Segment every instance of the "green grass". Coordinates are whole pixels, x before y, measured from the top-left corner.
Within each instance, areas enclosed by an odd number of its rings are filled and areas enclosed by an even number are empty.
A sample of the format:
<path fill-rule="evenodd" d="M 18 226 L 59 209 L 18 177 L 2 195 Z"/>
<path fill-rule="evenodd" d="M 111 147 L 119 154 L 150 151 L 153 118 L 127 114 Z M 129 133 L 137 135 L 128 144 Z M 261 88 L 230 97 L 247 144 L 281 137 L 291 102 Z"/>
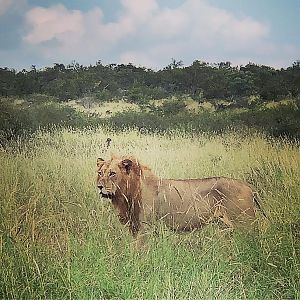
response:
<path fill-rule="evenodd" d="M 300 205 L 299 201 L 300 185 L 300 159 L 299 144 L 267 137 L 260 134 L 238 133 L 234 132 L 221 135 L 191 134 L 175 131 L 162 134 L 141 134 L 131 129 L 116 133 L 103 127 L 92 130 L 59 129 L 49 132 L 38 132 L 28 140 L 11 140 L 0 153 L 1 166 L 0 187 L 0 298 L 25 299 L 175 299 L 300 299 Z M 221 229 L 214 223 L 197 232 L 178 234 L 159 227 L 150 229 L 150 234 L 143 251 L 135 251 L 132 239 L 119 222 L 111 207 L 99 201 L 95 185 L 96 157 L 109 158 L 111 152 L 117 154 L 132 154 L 151 167 L 154 172 L 162 177 L 177 178 L 202 177 L 222 175 L 245 179 L 253 184 L 260 192 L 264 208 L 269 217 L 268 221 L 260 214 L 256 225 L 249 231 L 236 230 L 232 234 Z M 107 136 L 112 139 L 111 149 L 107 150 L 105 144 Z"/>

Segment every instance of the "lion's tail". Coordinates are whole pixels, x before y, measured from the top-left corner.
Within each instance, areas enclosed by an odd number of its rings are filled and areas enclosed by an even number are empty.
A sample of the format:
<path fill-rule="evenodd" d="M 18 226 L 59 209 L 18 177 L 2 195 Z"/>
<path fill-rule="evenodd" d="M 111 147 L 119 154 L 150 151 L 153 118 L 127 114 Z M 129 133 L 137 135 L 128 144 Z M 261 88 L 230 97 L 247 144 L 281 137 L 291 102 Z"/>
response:
<path fill-rule="evenodd" d="M 262 207 L 261 202 L 261 200 L 259 194 L 257 192 L 253 192 L 253 200 L 256 205 L 261 212 L 264 216 L 266 218 L 268 218 L 265 212 Z"/>

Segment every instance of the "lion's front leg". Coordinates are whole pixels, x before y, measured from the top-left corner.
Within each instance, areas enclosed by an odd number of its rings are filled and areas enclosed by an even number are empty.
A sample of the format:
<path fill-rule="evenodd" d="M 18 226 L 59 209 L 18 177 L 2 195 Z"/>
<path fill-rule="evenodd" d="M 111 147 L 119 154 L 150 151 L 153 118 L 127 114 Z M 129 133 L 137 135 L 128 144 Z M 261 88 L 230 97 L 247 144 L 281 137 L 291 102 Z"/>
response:
<path fill-rule="evenodd" d="M 145 249 L 146 241 L 145 235 L 141 233 L 140 233 L 134 238 L 133 247 L 134 245 L 134 250 L 140 252 L 138 251 L 143 251 Z"/>
<path fill-rule="evenodd" d="M 133 246 L 134 244 L 134 249 L 139 252 L 141 251 L 145 252 L 144 251 L 148 249 L 147 243 L 149 240 L 149 235 L 151 234 L 151 230 L 149 230 L 149 226 L 146 226 L 149 224 L 145 224 L 141 223 L 138 231 L 134 237 Z"/>

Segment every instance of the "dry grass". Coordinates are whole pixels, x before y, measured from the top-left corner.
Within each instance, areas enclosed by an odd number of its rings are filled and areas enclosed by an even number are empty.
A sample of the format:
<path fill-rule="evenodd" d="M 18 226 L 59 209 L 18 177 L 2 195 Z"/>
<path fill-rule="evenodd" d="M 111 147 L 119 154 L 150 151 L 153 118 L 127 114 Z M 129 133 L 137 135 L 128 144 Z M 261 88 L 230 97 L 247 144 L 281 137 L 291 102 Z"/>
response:
<path fill-rule="evenodd" d="M 264 136 L 233 133 L 216 136 L 184 134 L 179 131 L 170 132 L 164 135 L 149 134 L 143 135 L 136 131 L 127 131 L 116 133 L 104 128 L 95 130 L 58 130 L 54 133 L 40 132 L 25 142 L 12 143 L 5 151 L 0 152 L 1 167 L 0 180 L 1 217 L 0 228 L 0 298 L 22 298 L 141 299 L 299 299 L 299 246 L 300 242 L 299 215 L 300 157 L 299 146 L 286 141 L 269 139 Z M 132 154 L 151 167 L 155 173 L 163 177 L 176 178 L 205 177 L 215 175 L 229 176 L 249 180 L 260 191 L 269 220 L 259 217 L 258 223 L 253 232 L 236 232 L 231 235 L 218 229 L 215 225 L 207 226 L 204 230 L 189 234 L 175 234 L 163 229 L 159 235 L 151 234 L 145 252 L 135 253 L 131 245 L 131 239 L 108 206 L 99 201 L 95 186 L 95 161 L 98 156 L 108 158 L 111 152 L 118 154 Z M 107 150 L 105 143 L 108 136 L 112 139 L 111 149 Z"/>

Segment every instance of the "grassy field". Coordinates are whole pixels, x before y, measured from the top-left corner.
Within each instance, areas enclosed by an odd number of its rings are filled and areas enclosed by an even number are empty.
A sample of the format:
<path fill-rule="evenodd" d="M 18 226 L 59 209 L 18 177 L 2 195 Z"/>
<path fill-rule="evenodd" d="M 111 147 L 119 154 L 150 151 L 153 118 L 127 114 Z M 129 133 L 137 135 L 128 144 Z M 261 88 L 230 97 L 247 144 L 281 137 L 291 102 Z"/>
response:
<path fill-rule="evenodd" d="M 10 141 L 0 152 L 1 169 L 0 180 L 0 298 L 19 299 L 36 299 L 40 298 L 55 299 L 300 299 L 300 157 L 299 144 L 268 138 L 260 134 L 247 132 L 234 132 L 221 135 L 189 134 L 176 131 L 160 134 L 144 134 L 131 130 L 115 133 L 104 127 L 91 130 L 56 129 L 51 133 L 38 131 L 30 139 Z M 268 221 L 260 214 L 253 229 L 247 231 L 237 230 L 232 233 L 222 230 L 214 223 L 200 231 L 184 234 L 177 234 L 161 228 L 151 234 L 144 251 L 138 252 L 134 250 L 132 239 L 120 224 L 111 207 L 99 200 L 95 185 L 96 168 L 95 163 L 97 157 L 109 158 L 111 152 L 117 154 L 133 154 L 159 175 L 170 178 L 191 178 L 221 175 L 244 179 L 253 184 L 260 193 L 264 209 L 269 217 Z M 112 140 L 110 150 L 106 150 L 105 141 L 109 136 Z"/>

